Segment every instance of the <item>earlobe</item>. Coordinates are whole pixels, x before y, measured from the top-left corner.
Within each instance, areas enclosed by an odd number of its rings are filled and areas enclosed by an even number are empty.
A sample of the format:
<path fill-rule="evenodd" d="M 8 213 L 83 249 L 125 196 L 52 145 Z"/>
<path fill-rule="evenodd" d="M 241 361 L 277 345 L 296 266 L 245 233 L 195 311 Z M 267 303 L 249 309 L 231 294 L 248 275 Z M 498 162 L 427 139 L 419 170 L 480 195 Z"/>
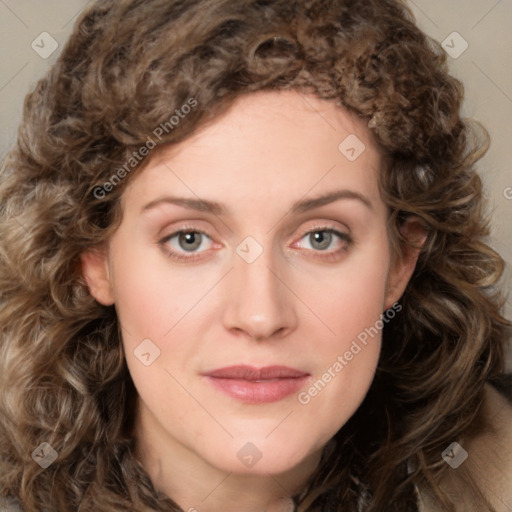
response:
<path fill-rule="evenodd" d="M 108 266 L 108 260 L 107 251 L 102 249 L 91 249 L 81 254 L 81 266 L 82 274 L 92 296 L 102 305 L 111 305 L 115 303 L 111 283 L 111 278 Z"/>
<path fill-rule="evenodd" d="M 388 277 L 386 294 L 385 309 L 390 307 L 401 298 L 413 274 L 419 255 L 427 237 L 427 231 L 420 219 L 414 215 L 405 220 L 399 229 L 402 236 L 407 241 L 409 245 L 405 246 L 401 255 L 392 265 Z"/>

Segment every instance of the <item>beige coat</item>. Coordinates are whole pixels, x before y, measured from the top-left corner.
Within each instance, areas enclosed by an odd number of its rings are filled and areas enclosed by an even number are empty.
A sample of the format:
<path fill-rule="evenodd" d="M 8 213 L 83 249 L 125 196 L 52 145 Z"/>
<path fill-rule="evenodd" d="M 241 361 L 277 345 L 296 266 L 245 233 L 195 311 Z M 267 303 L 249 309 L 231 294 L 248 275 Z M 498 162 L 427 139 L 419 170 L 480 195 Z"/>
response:
<path fill-rule="evenodd" d="M 461 441 L 461 445 L 468 454 L 468 458 L 456 469 L 449 468 L 448 473 L 442 483 L 442 487 L 452 498 L 455 503 L 457 512 L 482 512 L 481 507 L 476 506 L 468 490 L 463 487 L 458 478 L 458 473 L 464 465 L 487 499 L 497 512 L 512 512 L 512 405 L 491 386 L 487 386 L 486 392 L 485 415 L 496 430 L 496 434 L 486 432 L 475 438 L 466 442 Z M 438 508 L 433 505 L 424 494 L 421 499 L 421 512 L 438 512 Z"/>

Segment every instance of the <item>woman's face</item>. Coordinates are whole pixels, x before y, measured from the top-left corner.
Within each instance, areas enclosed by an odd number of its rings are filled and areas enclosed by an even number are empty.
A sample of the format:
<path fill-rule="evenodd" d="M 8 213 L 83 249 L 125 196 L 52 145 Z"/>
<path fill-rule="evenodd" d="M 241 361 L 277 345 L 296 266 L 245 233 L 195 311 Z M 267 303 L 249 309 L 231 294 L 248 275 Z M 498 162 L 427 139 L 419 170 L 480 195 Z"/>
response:
<path fill-rule="evenodd" d="M 387 210 L 379 194 L 378 175 L 381 157 L 364 122 L 333 103 L 291 92 L 268 92 L 249 95 L 237 101 L 228 113 L 178 146 L 155 149 L 147 166 L 131 180 L 122 197 L 123 221 L 110 241 L 104 260 L 84 254 L 83 267 L 92 293 L 102 304 L 115 304 L 120 322 L 128 367 L 139 394 L 139 416 L 147 433 L 165 441 L 165 448 L 230 473 L 278 474 L 317 457 L 327 442 L 358 409 L 374 377 L 380 349 L 381 314 L 399 299 L 413 270 L 414 261 L 392 266 L 387 228 Z"/>

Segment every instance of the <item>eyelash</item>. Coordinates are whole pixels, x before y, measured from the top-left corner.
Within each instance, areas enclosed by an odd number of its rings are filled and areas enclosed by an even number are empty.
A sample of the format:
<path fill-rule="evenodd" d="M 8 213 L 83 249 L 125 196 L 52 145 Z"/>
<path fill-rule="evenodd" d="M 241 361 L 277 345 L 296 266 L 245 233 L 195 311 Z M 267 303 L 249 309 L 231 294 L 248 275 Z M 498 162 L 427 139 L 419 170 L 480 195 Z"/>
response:
<path fill-rule="evenodd" d="M 336 251 L 325 251 L 310 249 L 305 249 L 308 251 L 322 254 L 314 256 L 323 260 L 332 261 L 338 257 L 342 253 L 347 251 L 351 246 L 353 242 L 352 238 L 346 233 L 341 232 L 333 228 L 326 226 L 318 226 L 306 232 L 301 236 L 300 240 L 313 233 L 329 233 L 335 235 L 340 239 L 345 242 L 345 245 Z M 170 240 L 182 234 L 199 234 L 204 236 L 211 240 L 211 238 L 206 232 L 199 229 L 191 228 L 183 228 L 163 238 L 158 243 L 166 255 L 174 261 L 185 262 L 192 262 L 201 258 L 201 253 L 190 253 L 190 256 L 182 256 L 175 252 L 168 249 L 167 245 Z"/>

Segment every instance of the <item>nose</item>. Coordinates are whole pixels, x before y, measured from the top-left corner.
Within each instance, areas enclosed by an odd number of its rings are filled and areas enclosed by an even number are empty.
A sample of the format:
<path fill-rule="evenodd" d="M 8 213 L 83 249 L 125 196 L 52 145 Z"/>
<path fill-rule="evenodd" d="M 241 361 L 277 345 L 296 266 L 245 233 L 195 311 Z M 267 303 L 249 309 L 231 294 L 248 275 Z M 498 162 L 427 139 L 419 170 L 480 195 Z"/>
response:
<path fill-rule="evenodd" d="M 235 266 L 229 276 L 227 286 L 227 306 L 224 310 L 223 324 L 227 330 L 238 335 L 243 335 L 257 341 L 282 338 L 294 330 L 297 324 L 297 314 L 293 295 L 286 283 L 286 277 L 283 273 L 278 271 L 269 251 L 265 251 L 255 262 L 247 263 L 235 254 Z"/>

